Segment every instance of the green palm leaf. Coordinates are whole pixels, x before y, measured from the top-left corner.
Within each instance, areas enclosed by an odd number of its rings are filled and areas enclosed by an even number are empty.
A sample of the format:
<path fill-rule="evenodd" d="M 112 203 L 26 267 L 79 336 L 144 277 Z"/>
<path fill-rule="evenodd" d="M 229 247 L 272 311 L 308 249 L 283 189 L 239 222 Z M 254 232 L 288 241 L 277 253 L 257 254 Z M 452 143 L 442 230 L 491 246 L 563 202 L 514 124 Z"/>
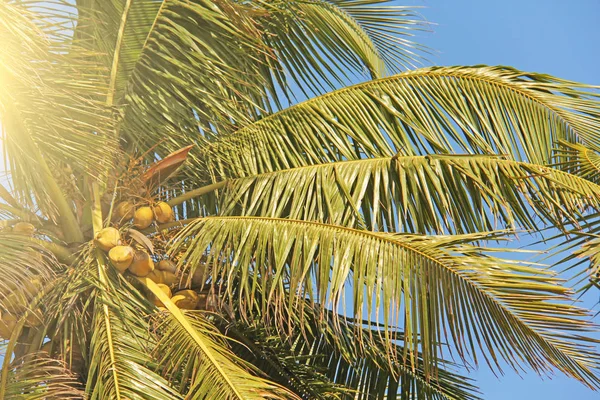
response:
<path fill-rule="evenodd" d="M 253 307 L 257 288 L 266 294 L 260 308 L 264 315 L 271 304 L 276 304 L 292 313 L 297 312 L 305 297 L 335 311 L 351 298 L 351 308 L 356 319 L 380 317 L 385 325 L 380 334 L 389 346 L 395 340 L 402 340 L 408 353 L 405 361 L 415 369 L 418 349 L 421 349 L 427 375 L 431 374 L 442 343 L 441 332 L 445 326 L 460 358 L 477 356 L 475 348 L 480 347 L 488 364 L 499 367 L 501 359 L 515 369 L 523 363 L 540 373 L 548 372 L 552 366 L 592 387 L 597 387 L 599 383 L 593 371 L 598 368 L 598 358 L 588 340 L 569 331 L 587 331 L 593 328 L 585 321 L 586 312 L 568 303 L 570 293 L 551 272 L 498 259 L 484 254 L 482 249 L 470 246 L 465 243 L 486 238 L 485 234 L 442 237 L 427 237 L 369 232 L 305 221 L 250 217 L 208 217 L 192 223 L 174 239 L 172 252 L 185 251 L 184 259 L 191 267 L 205 261 L 213 268 L 213 280 L 228 285 L 223 294 L 243 308 Z M 401 324 L 406 335 L 400 339 L 390 328 Z M 238 286 L 234 300 L 230 292 L 235 281 Z"/>
<path fill-rule="evenodd" d="M 286 334 L 287 340 L 282 343 L 270 329 L 265 327 L 258 321 L 250 325 L 239 319 L 234 327 L 227 323 L 226 328 L 235 341 L 233 345 L 236 352 L 281 383 L 291 387 L 306 398 L 324 399 L 341 398 L 368 399 L 372 398 L 399 399 L 426 398 L 431 399 L 478 399 L 476 389 L 468 379 L 452 372 L 453 364 L 439 360 L 440 368 L 435 376 L 427 377 L 422 368 L 422 359 L 419 359 L 419 366 L 416 370 L 399 363 L 389 365 L 385 344 L 379 339 L 376 325 L 366 329 L 366 322 L 362 333 L 364 342 L 375 337 L 373 346 L 360 346 L 355 342 L 356 322 L 350 318 L 338 317 L 343 321 L 335 326 L 330 318 L 323 322 L 319 311 L 306 304 L 302 314 L 302 323 L 296 315 L 287 316 L 304 329 L 294 329 Z M 399 358 L 405 352 L 399 345 L 395 349 Z"/>
<path fill-rule="evenodd" d="M 68 369 L 57 360 L 49 358 L 42 353 L 31 355 L 24 359 L 20 359 L 13 361 L 9 367 L 10 371 L 8 381 L 5 388 L 4 398 L 14 400 L 39 400 L 55 398 L 56 399 L 80 399 L 84 398 L 84 393 L 79 387 L 77 380 Z"/>
<path fill-rule="evenodd" d="M 169 312 L 166 316 L 158 316 L 160 321 L 157 329 L 162 332 L 162 337 L 156 350 L 162 365 L 167 365 L 167 374 L 181 381 L 181 390 L 187 391 L 186 399 L 236 399 L 240 400 L 265 399 L 298 399 L 294 394 L 273 383 L 251 374 L 249 365 L 245 365 L 229 348 L 223 338 L 209 322 L 191 313 L 185 314 L 177 308 L 153 281 L 146 278 L 139 279 L 164 303 Z"/>
<path fill-rule="evenodd" d="M 411 8 L 382 5 L 390 2 L 375 0 L 357 2 L 353 1 L 302 0 L 300 1 L 289 1 L 259 2 L 264 8 L 264 17 L 257 18 L 264 32 L 265 43 L 274 50 L 277 59 L 272 69 L 277 82 L 286 90 L 286 74 L 290 75 L 293 80 L 305 94 L 312 92 L 318 93 L 327 88 L 334 88 L 335 83 L 342 83 L 350 72 L 362 75 L 365 68 L 369 73 L 371 78 L 385 77 L 387 68 L 394 70 L 402 66 L 412 65 L 420 58 L 416 53 L 421 48 L 400 35 L 409 36 L 411 29 L 418 29 L 422 23 Z M 343 67 L 337 67 L 341 60 Z"/>
<path fill-rule="evenodd" d="M 67 191 L 60 182 L 72 182 L 74 173 L 96 178 L 106 176 L 105 163 L 113 156 L 117 149 L 113 134 L 113 120 L 103 103 L 96 101 L 98 93 L 105 90 L 103 82 L 97 77 L 102 68 L 89 58 L 93 55 L 63 33 L 75 19 L 66 12 L 48 15 L 29 11 L 25 6 L 3 2 L 0 6 L 0 34 L 3 39 L 3 50 L 0 56 L 0 81 L 4 89 L 0 94 L 0 120 L 2 124 L 2 137 L 7 156 L 7 168 L 15 191 L 14 195 L 20 204 L 30 209 L 39 209 L 43 215 L 54 221 L 59 221 L 66 231 L 67 241 L 82 241 L 72 204 L 65 196 L 65 192 L 70 191 L 76 196 L 80 194 L 77 185 L 70 185 Z M 69 51 L 77 52 L 77 57 L 70 55 Z M 98 153 L 98 148 L 107 149 Z"/>
<path fill-rule="evenodd" d="M 571 142 L 584 141 L 591 145 L 597 145 L 600 113 L 596 95 L 585 86 L 544 75 L 526 73 L 505 67 L 435 67 L 410 71 L 395 76 L 350 87 L 315 98 L 264 118 L 216 141 L 206 152 L 215 174 L 224 178 L 239 177 L 328 162 L 384 156 L 458 152 L 501 154 L 539 164 L 550 163 L 553 142 L 563 139 Z"/>
<path fill-rule="evenodd" d="M 577 223 L 576 216 L 582 217 L 585 210 L 593 208 L 600 200 L 600 186 L 577 176 L 549 167 L 503 159 L 497 156 L 462 155 L 400 156 L 337 162 L 293 168 L 224 182 L 226 188 L 221 200 L 220 214 L 225 215 L 241 215 L 310 220 L 359 227 L 364 220 L 371 229 L 416 232 L 473 232 L 497 229 L 503 227 L 537 229 L 536 217 L 560 227 L 567 221 Z"/>
<path fill-rule="evenodd" d="M 26 298 L 29 294 L 17 289 L 25 287 L 27 283 L 35 279 L 39 279 L 39 285 L 42 286 L 53 280 L 59 268 L 57 263 L 53 256 L 42 246 L 26 235 L 0 231 L 0 276 L 4 277 L 0 281 L 0 307 L 4 310 L 8 308 L 7 301 L 13 301 L 17 299 L 24 304 L 30 303 Z"/>
<path fill-rule="evenodd" d="M 151 356 L 151 349 L 155 346 L 156 340 L 148 330 L 148 325 L 143 316 L 149 314 L 152 309 L 143 297 L 102 261 L 97 267 L 99 276 L 98 286 L 92 296 L 94 300 L 92 334 L 90 341 L 90 350 L 86 391 L 89 399 L 180 399 L 184 397 L 171 387 L 166 380 L 155 371 L 156 365 Z M 94 264 L 91 260 L 89 265 L 93 268 Z"/>
<path fill-rule="evenodd" d="M 556 158 L 554 166 L 570 174 L 575 175 L 596 183 L 600 183 L 599 174 L 600 176 L 600 155 L 592 149 L 580 144 L 561 141 L 555 155 Z"/>

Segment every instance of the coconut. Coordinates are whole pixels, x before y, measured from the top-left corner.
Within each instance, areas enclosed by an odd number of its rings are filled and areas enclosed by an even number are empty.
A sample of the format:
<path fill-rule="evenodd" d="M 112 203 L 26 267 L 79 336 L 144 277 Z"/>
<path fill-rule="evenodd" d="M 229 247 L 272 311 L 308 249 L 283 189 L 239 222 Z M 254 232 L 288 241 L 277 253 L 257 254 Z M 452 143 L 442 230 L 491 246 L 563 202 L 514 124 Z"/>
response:
<path fill-rule="evenodd" d="M 164 284 L 157 284 L 157 285 L 161 290 L 163 293 L 167 295 L 167 297 L 171 298 L 172 296 L 171 290 L 170 287 Z M 159 307 L 163 307 L 165 306 L 163 303 L 158 297 L 154 296 L 154 304 Z"/>
<path fill-rule="evenodd" d="M 129 267 L 129 271 L 134 275 L 142 277 L 147 276 L 150 272 L 154 270 L 154 264 L 148 253 L 142 250 L 136 250 L 134 254 L 133 260 Z"/>
<path fill-rule="evenodd" d="M 153 208 L 155 219 L 160 223 L 166 223 L 172 221 L 174 218 L 174 214 L 172 209 L 167 203 L 163 202 L 158 202 Z"/>
<path fill-rule="evenodd" d="M 191 281 L 192 287 L 200 287 L 204 285 L 206 279 L 205 276 L 205 265 L 203 264 L 197 267 L 192 276 Z"/>
<path fill-rule="evenodd" d="M 187 289 L 188 290 L 181 290 L 175 293 L 175 295 L 171 298 L 172 302 L 180 308 L 183 309 L 193 310 L 197 307 L 199 300 L 198 294 L 195 291 Z"/>
<path fill-rule="evenodd" d="M 158 271 L 162 273 L 162 279 L 164 284 L 171 286 L 175 285 L 179 280 L 179 279 L 175 274 L 168 271 Z"/>
<path fill-rule="evenodd" d="M 18 233 L 19 233 L 31 236 L 33 235 L 35 231 L 35 227 L 31 223 L 23 222 L 19 222 L 15 224 L 13 228 L 13 232 Z"/>
<path fill-rule="evenodd" d="M 116 246 L 109 250 L 109 257 L 114 267 L 121 273 L 125 272 L 125 271 L 131 264 L 133 260 L 135 251 L 132 247 L 128 246 Z"/>
<path fill-rule="evenodd" d="M 162 271 L 167 271 L 172 273 L 175 274 L 177 270 L 177 265 L 173 262 L 171 260 L 165 259 L 160 261 L 157 265 L 157 269 L 161 270 Z"/>
<path fill-rule="evenodd" d="M 17 324 L 17 317 L 14 315 L 6 313 L 2 313 L 0 320 L 0 338 L 7 340 L 9 340 Z"/>
<path fill-rule="evenodd" d="M 173 286 L 178 280 L 176 275 L 168 271 L 163 271 L 156 269 L 149 273 L 146 277 L 158 284 L 165 284 L 169 286 Z"/>
<path fill-rule="evenodd" d="M 123 201 L 118 203 L 115 209 L 115 215 L 116 219 L 120 221 L 132 219 L 134 217 L 135 209 L 134 204 L 129 201 Z"/>
<path fill-rule="evenodd" d="M 108 252 L 112 248 L 119 245 L 121 237 L 120 238 L 120 233 L 117 229 L 110 227 L 103 229 L 99 231 L 95 237 L 94 241 L 97 247 Z"/>
<path fill-rule="evenodd" d="M 152 208 L 145 206 L 137 209 L 134 214 L 134 226 L 138 229 L 144 229 L 149 227 L 152 223 L 154 218 L 154 214 Z"/>

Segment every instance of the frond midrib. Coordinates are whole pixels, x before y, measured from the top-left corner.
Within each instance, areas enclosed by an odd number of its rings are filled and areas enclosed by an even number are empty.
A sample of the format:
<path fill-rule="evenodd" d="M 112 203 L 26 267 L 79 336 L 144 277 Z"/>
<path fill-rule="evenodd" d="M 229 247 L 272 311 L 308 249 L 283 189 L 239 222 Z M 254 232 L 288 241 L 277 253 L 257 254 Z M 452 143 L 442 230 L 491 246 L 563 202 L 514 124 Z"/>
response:
<path fill-rule="evenodd" d="M 478 159 L 493 161 L 499 164 L 503 164 L 521 166 L 527 168 L 538 168 L 542 170 L 547 169 L 558 175 L 584 182 L 585 184 L 595 188 L 600 198 L 600 184 L 591 181 L 574 174 L 569 173 L 562 170 L 553 168 L 543 164 L 539 164 L 506 159 L 499 155 L 482 155 L 459 154 L 455 155 L 430 155 L 398 156 L 369 158 L 353 160 L 344 160 L 326 163 L 305 165 L 289 168 L 233 178 L 228 178 L 220 182 L 227 183 L 238 181 L 255 179 L 302 170 L 325 168 L 335 167 L 337 165 L 347 165 L 365 163 L 372 163 L 383 162 L 389 160 L 419 160 L 417 159 L 447 160 L 454 161 L 453 158 Z M 581 195 L 584 194 L 571 187 L 568 188 Z"/>

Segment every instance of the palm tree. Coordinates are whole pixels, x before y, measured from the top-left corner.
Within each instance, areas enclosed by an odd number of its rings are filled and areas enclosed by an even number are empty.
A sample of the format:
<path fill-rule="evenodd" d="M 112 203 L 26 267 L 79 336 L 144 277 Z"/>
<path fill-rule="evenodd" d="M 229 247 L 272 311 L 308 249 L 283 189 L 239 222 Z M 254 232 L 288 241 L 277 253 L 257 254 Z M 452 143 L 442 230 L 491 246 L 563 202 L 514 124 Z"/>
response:
<path fill-rule="evenodd" d="M 412 8 L 390 6 L 386 0 L 162 0 L 0 1 L 0 117 L 9 183 L 0 187 L 0 335 L 4 338 L 0 398 L 179 399 L 385 399 L 475 399 L 480 395 L 473 381 L 460 375 L 463 368 L 483 363 L 499 373 L 503 368 L 547 374 L 556 369 L 594 389 L 600 387 L 598 354 L 589 312 L 572 303 L 574 291 L 550 269 L 496 253 L 518 234 L 545 233 L 563 238 L 563 255 L 569 263 L 572 247 L 594 268 L 599 206 L 600 101 L 594 87 L 505 67 L 417 67 L 425 50 L 409 38 L 425 26 Z"/>

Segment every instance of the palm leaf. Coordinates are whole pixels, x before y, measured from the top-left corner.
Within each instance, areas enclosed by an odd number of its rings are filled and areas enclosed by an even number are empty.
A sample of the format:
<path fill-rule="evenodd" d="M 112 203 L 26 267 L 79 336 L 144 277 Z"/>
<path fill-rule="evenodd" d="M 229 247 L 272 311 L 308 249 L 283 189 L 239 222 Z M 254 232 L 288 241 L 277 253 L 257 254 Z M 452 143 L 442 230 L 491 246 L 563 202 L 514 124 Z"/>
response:
<path fill-rule="evenodd" d="M 210 217 L 194 221 L 174 239 L 172 252 L 185 251 L 182 259 L 193 266 L 205 261 L 213 268 L 212 281 L 226 285 L 224 293 L 230 302 L 238 302 L 243 312 L 253 304 L 257 288 L 267 294 L 260 306 L 264 316 L 270 303 L 295 313 L 305 297 L 335 311 L 345 303 L 357 318 L 381 318 L 385 326 L 379 334 L 389 346 L 395 340 L 402 340 L 409 355 L 407 362 L 415 369 L 418 349 L 422 351 L 427 377 L 431 373 L 442 344 L 441 333 L 445 328 L 452 343 L 462 360 L 470 355 L 477 362 L 476 346 L 480 348 L 487 363 L 499 368 L 501 359 L 515 369 L 524 363 L 540 374 L 554 367 L 592 387 L 600 385 L 593 371 L 598 368 L 598 359 L 589 340 L 573 332 L 590 330 L 585 311 L 568 303 L 570 293 L 551 272 L 487 256 L 480 248 L 468 246 L 466 242 L 485 239 L 485 234 L 442 237 L 430 237 L 377 233 L 305 221 L 251 217 Z M 390 328 L 402 325 L 406 335 L 400 339 Z M 231 285 L 238 285 L 234 300 Z"/>
<path fill-rule="evenodd" d="M 93 260 L 98 260 L 97 268 L 99 278 L 96 291 L 91 296 L 94 300 L 94 313 L 86 387 L 86 392 L 89 399 L 177 399 L 184 398 L 177 391 L 169 386 L 168 382 L 155 371 L 156 365 L 150 355 L 156 340 L 148 330 L 148 323 L 143 317 L 151 312 L 151 307 L 138 291 L 127 285 L 119 275 L 102 261 L 102 255 L 92 256 L 88 264 L 93 267 Z"/>
<path fill-rule="evenodd" d="M 241 400 L 264 399 L 297 399 L 292 393 L 275 384 L 251 374 L 248 369 L 227 346 L 222 337 L 210 323 L 200 318 L 194 318 L 193 314 L 184 314 L 170 300 L 154 282 L 146 278 L 139 278 L 167 308 L 169 312 L 168 317 L 163 317 L 158 329 L 163 331 L 162 338 L 157 347 L 157 353 L 161 355 L 161 365 L 168 365 L 167 373 L 171 375 L 176 373 L 182 384 L 182 390 L 187 389 L 186 399 L 237 399 Z M 190 386 L 186 388 L 188 381 Z"/>
<path fill-rule="evenodd" d="M 44 285 L 53 280 L 59 268 L 55 258 L 43 247 L 25 235 L 0 231 L 0 274 L 3 278 L 0 281 L 0 306 L 3 310 L 7 308 L 6 302 L 10 296 L 16 296 L 26 305 L 30 302 L 26 298 L 27 294 L 19 289 L 26 286 L 26 283 L 30 282 L 35 279 L 40 279 L 40 285 Z"/>
<path fill-rule="evenodd" d="M 319 311 L 306 304 L 302 314 L 305 321 L 300 322 L 297 315 L 288 316 L 304 328 L 297 329 L 282 338 L 272 333 L 272 329 L 263 327 L 259 321 L 250 325 L 238 320 L 233 328 L 230 323 L 224 328 L 237 342 L 232 343 L 236 352 L 281 383 L 291 387 L 306 398 L 317 399 L 343 398 L 366 399 L 374 398 L 401 399 L 423 398 L 432 399 L 477 399 L 477 391 L 468 378 L 457 375 L 451 370 L 452 364 L 439 359 L 439 369 L 435 377 L 427 377 L 422 368 L 412 369 L 400 363 L 389 365 L 385 344 L 375 338 L 375 346 L 359 346 L 355 340 L 356 329 L 354 319 L 341 317 L 342 323 L 336 326 L 331 319 L 324 321 L 319 316 Z M 362 341 L 378 337 L 376 326 L 367 328 L 365 322 Z M 396 346 L 397 357 L 402 358 L 403 348 Z"/>
<path fill-rule="evenodd" d="M 77 380 L 68 369 L 58 361 L 51 358 L 45 357 L 43 353 L 31 355 L 26 358 L 13 361 L 10 366 L 9 378 L 5 388 L 5 399 L 41 400 L 53 398 L 68 399 L 80 399 L 84 397 L 84 393 L 79 387 Z"/>
<path fill-rule="evenodd" d="M 561 141 L 558 148 L 555 153 L 555 167 L 571 174 L 579 176 L 595 183 L 600 183 L 599 175 L 600 171 L 600 155 L 592 149 L 580 144 Z"/>
<path fill-rule="evenodd" d="M 549 167 L 507 160 L 497 156 L 462 155 L 398 156 L 337 162 L 289 169 L 222 182 L 226 188 L 219 208 L 221 215 L 240 215 L 298 219 L 333 223 L 348 226 L 360 226 L 364 220 L 371 229 L 380 230 L 418 232 L 454 233 L 485 231 L 504 227 L 537 229 L 536 217 L 547 223 L 563 228 L 566 222 L 577 223 L 576 217 L 583 218 L 587 209 L 593 209 L 600 200 L 600 186 L 574 175 Z"/>
<path fill-rule="evenodd" d="M 65 230 L 67 241 L 82 241 L 82 236 L 79 230 L 72 203 L 66 197 L 66 192 L 74 192 L 72 197 L 81 196 L 76 185 L 70 185 L 70 191 L 63 190 L 61 182 L 72 182 L 74 174 L 95 177 L 106 176 L 106 164 L 117 148 L 112 133 L 113 120 L 107 108 L 95 99 L 104 86 L 97 76 L 101 68 L 91 60 L 91 54 L 64 33 L 75 19 L 66 11 L 47 14 L 33 12 L 21 5 L 3 2 L 0 6 L 0 20 L 5 21 L 0 28 L 3 39 L 3 50 L 0 60 L 0 76 L 4 89 L 0 95 L 0 120 L 2 124 L 2 136 L 7 156 L 7 165 L 18 202 L 29 209 L 39 209 L 42 214 L 53 221 L 59 221 Z M 69 51 L 76 52 L 77 56 L 70 55 Z M 98 147 L 106 150 L 98 153 Z"/>
<path fill-rule="evenodd" d="M 303 0 L 301 1 L 286 1 L 258 2 L 264 9 L 263 16 L 256 10 L 257 20 L 263 31 L 265 43 L 274 50 L 276 59 L 272 68 L 275 80 L 286 90 L 286 75 L 290 76 L 294 82 L 305 94 L 321 92 L 326 89 L 334 88 L 336 83 L 348 82 L 348 73 L 364 75 L 364 70 L 368 71 L 371 78 L 385 77 L 387 68 L 394 70 L 417 62 L 419 47 L 400 35 L 410 35 L 410 30 L 419 27 L 422 23 L 411 8 L 382 5 L 389 1 L 351 1 Z"/>
<path fill-rule="evenodd" d="M 390 157 L 398 153 L 404 155 L 465 152 L 470 153 L 505 154 L 515 159 L 540 164 L 550 163 L 553 143 L 560 139 L 574 142 L 584 141 L 590 145 L 598 145 L 600 106 L 595 93 L 589 87 L 545 75 L 526 73 L 505 67 L 435 67 L 416 70 L 350 87 L 315 98 L 264 118 L 216 141 L 205 153 L 212 159 L 208 165 L 216 176 L 226 178 L 246 176 L 309 165 L 370 157 Z"/>

